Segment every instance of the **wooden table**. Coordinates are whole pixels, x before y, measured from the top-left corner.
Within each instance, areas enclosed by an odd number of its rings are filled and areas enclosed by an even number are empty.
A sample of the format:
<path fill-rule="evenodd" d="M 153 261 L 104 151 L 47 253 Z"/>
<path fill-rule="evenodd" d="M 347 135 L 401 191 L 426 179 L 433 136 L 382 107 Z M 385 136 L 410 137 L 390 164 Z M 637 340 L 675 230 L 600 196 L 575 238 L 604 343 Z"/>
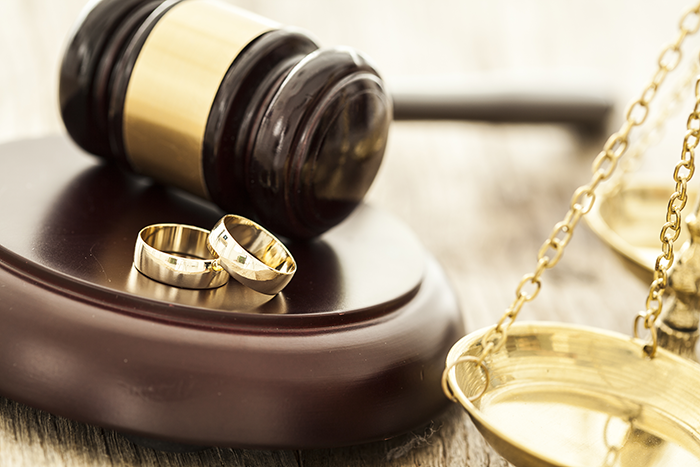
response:
<path fill-rule="evenodd" d="M 367 201 L 397 215 L 411 226 L 444 267 L 460 299 L 468 331 L 493 324 L 510 302 L 521 276 L 533 270 L 541 243 L 564 214 L 573 190 L 590 179 L 590 164 L 606 135 L 583 134 L 557 125 L 496 125 L 474 122 L 397 122 L 392 129 L 389 151 Z M 281 21 L 313 29 L 325 43 L 347 43 L 369 53 L 389 77 L 430 72 L 469 72 L 500 68 L 576 66 L 612 71 L 609 85 L 622 103 L 637 93 L 648 78 L 662 44 L 672 38 L 681 1 L 667 2 L 663 11 L 656 11 L 650 2 L 618 3 L 606 2 L 536 2 L 473 2 L 417 3 L 361 1 L 340 5 L 320 0 L 302 3 L 266 1 L 238 3 Z M 304 466 L 476 466 L 509 465 L 488 447 L 462 409 L 455 406 L 424 428 L 384 442 L 333 450 L 273 451 L 214 449 L 182 454 L 165 453 L 135 446 L 114 432 L 60 418 L 5 399 L 0 399 L 0 466 Z M 55 107 L 56 70 L 61 42 L 83 1 L 5 0 L 0 5 L 0 140 L 5 141 L 62 131 Z M 539 299 L 524 309 L 521 318 L 579 323 L 630 333 L 634 314 L 644 306 L 646 286 L 628 273 L 609 249 L 582 224 L 558 267 L 547 273 Z M 675 158 L 680 139 L 668 144 Z"/>

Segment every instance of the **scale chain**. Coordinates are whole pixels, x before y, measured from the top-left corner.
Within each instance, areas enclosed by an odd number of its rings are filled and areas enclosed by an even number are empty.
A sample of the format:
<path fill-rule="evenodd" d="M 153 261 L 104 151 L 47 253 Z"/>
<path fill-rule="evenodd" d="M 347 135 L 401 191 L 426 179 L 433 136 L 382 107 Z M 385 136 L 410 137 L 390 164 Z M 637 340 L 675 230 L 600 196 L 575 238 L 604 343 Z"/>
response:
<path fill-rule="evenodd" d="M 442 389 L 451 400 L 456 401 L 447 383 L 447 375 L 457 364 L 469 362 L 479 367 L 485 375 L 486 384 L 481 392 L 470 397 L 471 402 L 479 399 L 488 387 L 489 376 L 484 360 L 492 353 L 497 351 L 504 345 L 510 328 L 515 321 L 524 304 L 535 299 L 542 286 L 541 277 L 544 272 L 557 264 L 571 239 L 575 228 L 583 215 L 590 211 L 596 199 L 595 191 L 600 183 L 610 178 L 627 149 L 631 130 L 643 124 L 649 114 L 649 105 L 654 99 L 666 76 L 678 66 L 682 57 L 681 47 L 687 37 L 696 33 L 700 27 L 700 2 L 683 15 L 679 23 L 679 31 L 675 40 L 662 51 L 657 60 L 657 68 L 650 83 L 645 87 L 640 96 L 628 106 L 624 122 L 619 130 L 611 135 L 592 164 L 593 176 L 588 184 L 580 186 L 573 194 L 568 211 L 563 220 L 555 225 L 549 237 L 542 245 L 537 256 L 537 266 L 534 272 L 523 277 L 516 289 L 516 297 L 496 325 L 488 330 L 481 340 L 482 351 L 478 357 L 464 356 L 457 359 L 442 372 Z M 667 284 L 667 270 L 673 260 L 673 241 L 678 238 L 680 227 L 680 209 L 676 210 L 676 198 L 684 207 L 687 200 L 687 183 L 694 171 L 694 151 L 700 136 L 700 79 L 695 88 L 697 97 L 695 108 L 688 121 L 688 131 L 685 138 L 681 161 L 674 172 L 678 197 L 669 200 L 669 213 L 662 229 L 663 252 L 657 261 L 655 274 L 647 301 L 647 313 L 641 312 L 635 320 L 635 337 L 638 319 L 644 318 L 645 327 L 651 330 L 653 352 L 646 351 L 652 357 L 657 343 L 653 322 L 661 311 L 661 297 Z M 532 288 L 529 292 L 523 289 L 528 285 Z M 680 173 L 684 167 L 688 173 Z M 651 303 L 658 303 L 652 308 Z"/>
<path fill-rule="evenodd" d="M 661 230 L 660 237 L 662 244 L 662 252 L 656 259 L 653 279 L 646 302 L 646 310 L 639 313 L 635 319 L 634 328 L 634 335 L 638 338 L 638 322 L 642 320 L 645 328 L 650 331 L 652 342 L 644 347 L 645 352 L 651 357 L 655 355 L 658 345 L 656 329 L 654 325 L 663 308 L 663 296 L 668 285 L 668 269 L 674 264 L 674 243 L 679 237 L 681 229 L 681 212 L 688 202 L 687 185 L 694 174 L 695 168 L 695 151 L 700 141 L 700 78 L 695 83 L 695 105 L 687 120 L 687 130 L 684 137 L 681 159 L 677 164 L 674 170 L 673 177 L 676 184 L 674 193 L 670 197 L 667 207 L 666 221 Z"/>
<path fill-rule="evenodd" d="M 639 140 L 634 142 L 630 147 L 621 163 L 620 167 L 609 181 L 613 190 L 619 189 L 624 183 L 623 179 L 626 174 L 634 172 L 640 163 L 641 156 L 650 148 L 657 144 L 661 139 L 667 123 L 671 115 L 676 114 L 685 96 L 684 91 L 691 88 L 691 84 L 695 81 L 697 76 L 700 72 L 700 61 L 696 60 L 692 60 L 682 77 L 677 80 L 669 97 L 660 109 L 659 114 L 651 124 L 650 128 L 644 130 L 639 135 Z"/>

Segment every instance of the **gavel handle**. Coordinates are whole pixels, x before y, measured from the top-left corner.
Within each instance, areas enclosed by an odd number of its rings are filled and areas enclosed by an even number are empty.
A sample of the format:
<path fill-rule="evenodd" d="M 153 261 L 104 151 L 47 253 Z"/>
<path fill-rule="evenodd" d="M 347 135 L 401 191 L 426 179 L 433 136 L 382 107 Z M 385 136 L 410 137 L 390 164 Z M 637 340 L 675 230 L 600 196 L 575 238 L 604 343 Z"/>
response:
<path fill-rule="evenodd" d="M 574 125 L 596 131 L 602 130 L 613 105 L 613 100 L 605 88 L 595 79 L 588 81 L 584 78 L 559 77 L 540 79 L 530 77 L 526 79 L 497 77 L 486 74 L 480 77 L 459 78 L 430 77 L 401 82 L 389 83 L 394 105 L 394 120 L 466 120 L 496 122 L 541 123 L 557 123 Z"/>

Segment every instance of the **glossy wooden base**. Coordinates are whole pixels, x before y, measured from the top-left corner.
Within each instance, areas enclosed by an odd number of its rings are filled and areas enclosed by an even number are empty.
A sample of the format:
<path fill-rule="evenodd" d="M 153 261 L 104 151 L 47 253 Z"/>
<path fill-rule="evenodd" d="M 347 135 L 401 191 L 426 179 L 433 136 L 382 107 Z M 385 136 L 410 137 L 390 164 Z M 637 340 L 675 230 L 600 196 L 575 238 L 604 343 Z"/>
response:
<path fill-rule="evenodd" d="M 115 429 L 137 436 L 195 445 L 279 448 L 332 447 L 386 438 L 419 426 L 448 405 L 438 382 L 448 349 L 464 332 L 455 297 L 442 271 L 405 225 L 376 209 L 363 205 L 346 221 L 312 243 L 287 243 L 300 269 L 288 287 L 272 300 L 232 281 L 220 289 L 201 291 L 176 289 L 141 276 L 131 265 L 137 231 L 151 223 L 178 222 L 210 229 L 223 213 L 211 204 L 126 174 L 79 151 L 64 136 L 10 143 L 0 147 L 0 394 L 68 418 Z"/>

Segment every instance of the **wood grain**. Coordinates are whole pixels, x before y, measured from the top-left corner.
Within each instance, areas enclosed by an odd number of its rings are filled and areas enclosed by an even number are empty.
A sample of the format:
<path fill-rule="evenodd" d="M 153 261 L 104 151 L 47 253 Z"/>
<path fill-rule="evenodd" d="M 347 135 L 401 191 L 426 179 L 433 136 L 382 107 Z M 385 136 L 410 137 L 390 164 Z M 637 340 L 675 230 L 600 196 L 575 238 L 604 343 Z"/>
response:
<path fill-rule="evenodd" d="M 393 125 L 387 157 L 368 199 L 407 222 L 445 268 L 460 299 L 469 331 L 493 324 L 511 300 L 520 277 L 534 268 L 536 253 L 552 226 L 564 216 L 573 189 L 588 180 L 590 163 L 603 141 L 602 136 L 582 135 L 561 126 L 404 122 Z M 238 3 L 281 21 L 313 29 L 327 43 L 349 43 L 372 55 L 388 77 L 413 72 L 470 72 L 502 67 L 514 69 L 525 66 L 585 66 L 608 72 L 621 103 L 627 101 L 648 78 L 658 50 L 671 37 L 682 2 L 646 2 L 575 1 L 564 4 L 548 1 L 448 2 L 437 8 L 418 2 L 406 9 L 401 1 L 345 2 L 354 9 L 331 2 L 283 2 L 267 0 Z M 115 432 L 73 422 L 0 397 L 0 466 L 282 466 L 286 467 L 357 466 L 464 466 L 477 467 L 509 465 L 488 447 L 463 410 L 456 406 L 427 426 L 385 442 L 330 450 L 262 451 L 211 449 L 181 454 L 162 452 L 134 445 Z M 0 142 L 62 131 L 55 106 L 55 75 L 62 42 L 84 1 L 3 0 L 0 4 Z M 646 286 L 627 273 L 614 255 L 582 224 L 559 266 L 545 275 L 543 289 L 537 300 L 523 310 L 522 318 L 580 323 L 630 333 L 634 313 L 644 305 Z M 671 145 L 674 157 L 680 142 Z"/>
<path fill-rule="evenodd" d="M 354 467 L 373 465 L 396 467 L 417 465 L 433 467 L 473 465 L 478 466 L 510 466 L 488 447 L 461 409 L 454 407 L 426 427 L 387 441 L 360 446 L 328 450 L 288 451 L 260 451 L 225 449 L 209 449 L 185 453 L 164 452 L 138 446 L 133 444 L 117 433 L 78 423 L 48 414 L 5 399 L 0 399 L 0 450 L 3 465 L 100 466 L 199 467 L 217 466 L 238 467 L 274 466 L 307 467 L 335 467 L 339 465 Z"/>

